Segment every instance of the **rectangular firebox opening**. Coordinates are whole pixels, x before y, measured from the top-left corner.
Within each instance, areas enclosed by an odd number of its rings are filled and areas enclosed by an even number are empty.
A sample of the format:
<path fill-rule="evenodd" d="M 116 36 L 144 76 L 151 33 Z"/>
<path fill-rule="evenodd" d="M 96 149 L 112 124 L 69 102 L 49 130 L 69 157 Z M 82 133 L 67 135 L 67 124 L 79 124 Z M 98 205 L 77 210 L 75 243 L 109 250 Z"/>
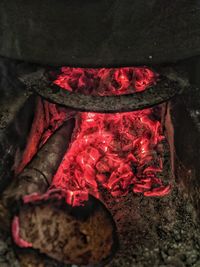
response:
<path fill-rule="evenodd" d="M 193 132 L 193 124 L 187 115 L 187 110 L 181 106 L 187 97 L 187 92 L 165 101 L 132 111 L 114 112 L 80 111 L 79 108 L 65 107 L 65 102 L 57 104 L 53 101 L 30 91 L 25 94 L 21 83 L 23 94 L 15 101 L 16 107 L 10 110 L 3 107 L 1 129 L 0 150 L 2 161 L 0 175 L 1 187 L 0 218 L 0 232 L 1 238 L 0 255 L 5 266 L 83 266 L 105 266 L 109 267 L 128 266 L 198 266 L 200 257 L 199 248 L 200 243 L 199 236 L 198 186 L 193 169 L 184 164 L 180 155 L 179 148 L 182 144 L 180 126 L 182 115 L 187 123 L 191 124 L 190 132 Z M 113 94 L 113 90 L 123 91 L 130 82 L 131 72 L 125 68 L 121 73 L 114 71 L 101 74 L 104 78 L 99 81 L 91 70 L 82 75 L 80 68 L 76 68 L 75 78 L 71 76 L 75 70 L 66 67 L 54 82 L 52 95 L 58 92 L 57 86 L 70 84 L 72 92 L 80 83 L 83 88 L 91 89 L 85 95 L 96 94 L 91 90 L 95 86 L 90 82 L 100 83 L 99 89 L 111 82 L 111 89 L 106 95 Z M 28 85 L 41 72 L 37 71 L 22 76 Z M 139 91 L 149 82 L 137 79 Z M 170 73 L 167 77 L 172 77 L 173 82 L 180 79 Z M 186 83 L 182 75 L 180 85 L 185 87 Z M 142 79 L 146 78 L 146 72 L 138 75 Z M 150 86 L 155 85 L 151 74 Z M 62 75 L 69 74 L 72 81 Z M 19 70 L 22 63 L 16 63 Z M 40 87 L 41 77 L 37 86 Z"/>

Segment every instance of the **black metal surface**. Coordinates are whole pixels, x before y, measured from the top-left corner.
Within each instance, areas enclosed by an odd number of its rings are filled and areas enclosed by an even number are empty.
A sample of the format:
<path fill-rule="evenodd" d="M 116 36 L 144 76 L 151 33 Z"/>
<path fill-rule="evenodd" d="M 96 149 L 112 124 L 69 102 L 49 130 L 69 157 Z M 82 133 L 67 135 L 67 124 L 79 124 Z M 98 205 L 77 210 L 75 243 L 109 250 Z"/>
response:
<path fill-rule="evenodd" d="M 170 0 L 166 1 L 156 0 L 96 0 L 33 0 L 18 0 L 17 2 L 12 0 L 0 0 L 0 55 L 6 56 L 12 58 L 50 65 L 87 66 L 129 66 L 133 65 L 154 64 L 172 62 L 182 59 L 200 54 L 200 2 L 196 0 Z"/>
<path fill-rule="evenodd" d="M 85 95 L 78 93 L 71 93 L 65 90 L 58 87 L 53 86 L 49 81 L 48 77 L 43 76 L 43 78 L 30 82 L 29 80 L 29 89 L 33 90 L 43 97 L 51 101 L 64 106 L 78 110 L 85 111 L 104 112 L 102 113 L 111 112 L 124 112 L 137 110 L 147 108 L 152 106 L 166 101 L 177 94 L 181 93 L 188 85 L 187 81 L 180 77 L 171 70 L 166 73 L 160 74 L 160 81 L 154 86 L 150 88 L 145 91 L 128 95 L 114 96 L 99 96 Z"/>

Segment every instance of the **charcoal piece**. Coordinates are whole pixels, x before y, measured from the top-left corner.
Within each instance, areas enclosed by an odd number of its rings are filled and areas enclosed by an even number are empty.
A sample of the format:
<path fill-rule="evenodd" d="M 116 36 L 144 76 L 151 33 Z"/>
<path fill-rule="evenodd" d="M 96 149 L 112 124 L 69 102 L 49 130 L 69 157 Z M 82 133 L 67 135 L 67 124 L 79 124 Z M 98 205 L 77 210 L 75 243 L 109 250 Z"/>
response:
<path fill-rule="evenodd" d="M 20 238 L 32 245 L 32 249 L 36 249 L 54 259 L 60 262 L 68 264 L 86 265 L 89 264 L 98 264 L 107 260 L 113 255 L 117 247 L 117 240 L 115 224 L 110 214 L 104 205 L 98 200 L 91 196 L 90 195 L 88 201 L 84 202 L 84 206 L 73 207 L 66 204 L 65 197 L 59 198 L 51 198 L 44 200 L 36 200 L 22 205 L 18 214 L 19 222 L 19 232 Z"/>
<path fill-rule="evenodd" d="M 51 136 L 45 145 L 40 149 L 36 155 L 19 176 L 17 176 L 11 185 L 4 191 L 3 196 L 3 200 L 6 205 L 12 205 L 13 202 L 20 199 L 25 195 L 30 194 L 36 192 L 41 194 L 45 192 L 51 183 L 53 177 L 69 145 L 74 127 L 74 119 L 70 119 Z"/>
<path fill-rule="evenodd" d="M 31 128 L 29 132 L 26 144 L 26 147 L 22 154 L 21 161 L 19 160 L 18 164 L 16 164 L 15 171 L 16 175 L 20 173 L 24 168 L 31 160 L 33 156 L 37 152 L 39 145 L 40 140 L 45 128 L 45 113 L 42 99 L 39 97 L 36 98 L 34 117 L 32 123 Z M 23 129 L 23 124 L 22 127 Z"/>

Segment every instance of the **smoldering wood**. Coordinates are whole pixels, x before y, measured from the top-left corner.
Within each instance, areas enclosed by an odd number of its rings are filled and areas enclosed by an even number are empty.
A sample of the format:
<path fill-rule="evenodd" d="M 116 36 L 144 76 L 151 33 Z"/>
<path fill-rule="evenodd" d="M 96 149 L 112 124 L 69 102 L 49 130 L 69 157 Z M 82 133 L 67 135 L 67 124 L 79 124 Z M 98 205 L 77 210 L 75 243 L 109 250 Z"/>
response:
<path fill-rule="evenodd" d="M 22 158 L 18 158 L 18 162 L 16 162 L 15 167 L 15 175 L 17 175 L 22 172 L 22 171 L 26 165 L 30 162 L 32 158 L 37 152 L 39 148 L 39 144 L 41 139 L 41 137 L 45 129 L 45 116 L 44 105 L 42 99 L 39 97 L 37 97 L 35 105 L 34 117 L 32 123 L 32 125 L 29 132 L 27 137 L 25 138 L 27 139 L 26 146 L 22 154 Z"/>
<path fill-rule="evenodd" d="M 124 112 L 131 111 L 148 108 L 153 106 L 164 102 L 176 95 L 178 95 L 189 87 L 188 79 L 183 75 L 171 68 L 162 68 L 158 70 L 159 75 L 160 73 L 160 78 L 156 85 L 152 86 L 145 91 L 127 95 L 115 96 L 100 96 L 86 95 L 78 93 L 73 93 L 63 89 L 55 85 L 52 86 L 52 83 L 49 78 L 49 72 L 48 72 L 41 68 L 33 78 L 24 76 L 19 77 L 26 85 L 28 89 L 33 91 L 52 102 L 77 110 L 85 111 L 104 112 L 104 113 L 109 112 Z"/>
<path fill-rule="evenodd" d="M 3 192 L 3 200 L 6 205 L 10 205 L 14 202 L 20 199 L 25 195 L 30 194 L 36 192 L 41 194 L 45 192 L 50 185 L 53 177 L 69 145 L 74 127 L 75 122 L 74 119 L 69 119 L 55 132 L 41 148 L 29 164 L 25 168 L 19 176 L 17 176 L 7 189 Z"/>
<path fill-rule="evenodd" d="M 39 201 L 33 201 L 32 203 L 24 204 L 20 207 L 19 214 L 20 237 L 28 242 L 32 244 L 32 249 L 36 249 L 61 263 L 83 265 L 91 265 L 102 264 L 104 263 L 113 256 L 118 244 L 115 224 L 110 214 L 104 205 L 98 200 L 91 196 L 85 203 L 84 201 L 84 206 L 74 207 L 70 206 L 65 202 L 65 198 L 59 199 L 51 199 Z"/>

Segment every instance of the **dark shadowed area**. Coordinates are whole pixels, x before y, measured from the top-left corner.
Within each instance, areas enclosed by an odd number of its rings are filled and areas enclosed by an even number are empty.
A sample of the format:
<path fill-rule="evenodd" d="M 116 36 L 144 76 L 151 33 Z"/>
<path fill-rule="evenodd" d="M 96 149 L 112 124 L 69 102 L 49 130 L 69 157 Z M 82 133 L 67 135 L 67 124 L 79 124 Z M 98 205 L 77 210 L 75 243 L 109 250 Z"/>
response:
<path fill-rule="evenodd" d="M 0 3 L 0 54 L 9 57 L 43 64 L 75 66 L 79 67 L 84 66 L 127 66 L 173 62 L 182 59 L 200 54 L 200 2 L 196 0 L 170 0 L 166 1 L 156 0 L 102 0 L 96 1 L 88 0 L 84 1 L 80 0 L 42 0 L 18 0 L 17 4 L 11 0 L 2 0 Z"/>

